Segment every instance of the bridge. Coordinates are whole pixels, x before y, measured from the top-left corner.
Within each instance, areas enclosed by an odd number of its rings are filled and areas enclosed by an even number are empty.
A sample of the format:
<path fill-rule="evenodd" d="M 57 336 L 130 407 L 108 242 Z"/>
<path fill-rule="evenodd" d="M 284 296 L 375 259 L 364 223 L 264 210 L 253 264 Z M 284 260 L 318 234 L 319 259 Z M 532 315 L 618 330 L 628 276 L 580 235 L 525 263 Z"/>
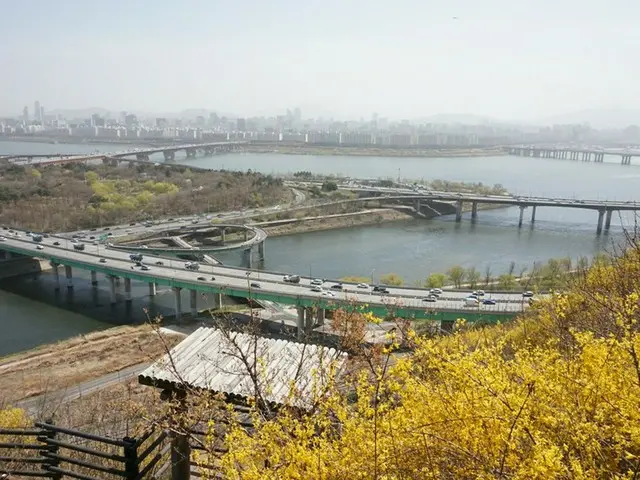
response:
<path fill-rule="evenodd" d="M 177 228 L 171 228 L 168 224 L 159 233 L 156 228 L 150 234 L 140 235 L 133 239 L 131 234 L 118 241 L 117 237 L 114 242 L 109 244 L 110 248 L 133 252 L 182 258 L 191 257 L 201 257 L 223 251 L 243 250 L 243 266 L 252 269 L 253 248 L 257 246 L 260 262 L 265 260 L 265 243 L 267 236 L 265 231 L 254 226 L 245 225 L 216 223 L 206 227 L 181 225 Z M 220 239 L 214 244 L 210 242 L 201 246 L 194 246 L 189 243 L 190 238 L 208 238 L 213 236 Z M 227 244 L 227 235 L 230 230 L 243 232 L 243 240 L 238 243 Z M 174 247 L 153 245 L 159 243 L 178 245 Z"/>
<path fill-rule="evenodd" d="M 142 270 L 131 263 L 128 252 L 101 244 L 85 244 L 85 251 L 76 251 L 68 238 L 55 235 L 36 243 L 22 231 L 1 230 L 4 237 L 0 242 L 0 251 L 49 260 L 54 272 L 56 288 L 60 288 L 59 266 L 63 266 L 68 290 L 73 290 L 73 269 L 90 270 L 93 287 L 98 285 L 98 273 L 103 274 L 109 283 L 111 304 L 117 302 L 116 288 L 120 278 L 124 279 L 124 301 L 131 303 L 131 281 L 147 282 L 150 296 L 155 295 L 157 285 L 171 287 L 175 294 L 175 311 L 178 319 L 182 315 L 181 290 L 190 291 L 191 311 L 195 314 L 198 293 L 212 299 L 214 308 L 220 307 L 224 295 L 295 306 L 298 313 L 298 331 L 300 335 L 311 326 L 323 324 L 326 309 L 357 308 L 383 317 L 392 312 L 404 318 L 420 319 L 450 325 L 459 318 L 465 318 L 469 321 L 492 322 L 508 320 L 527 308 L 528 304 L 519 294 L 491 294 L 496 304 L 465 307 L 464 300 L 470 292 L 447 292 L 435 302 L 424 302 L 428 290 L 416 288 L 389 287 L 389 294 L 374 292 L 370 286 L 365 287 L 343 282 L 343 289 L 318 292 L 311 289 L 311 278 L 303 276 L 298 284 L 285 282 L 281 273 L 255 271 L 242 268 L 219 265 L 203 266 L 198 272 L 187 269 L 181 261 L 156 257 L 149 264 L 148 270 Z"/>
<path fill-rule="evenodd" d="M 484 195 L 427 190 L 428 189 L 417 190 L 406 188 L 388 187 L 356 186 L 343 184 L 338 186 L 339 189 L 380 195 L 376 197 L 344 200 L 335 203 L 364 201 L 378 199 L 394 201 L 413 202 L 415 210 L 420 212 L 424 206 L 423 202 L 436 201 L 455 203 L 455 216 L 456 222 L 461 222 L 464 204 L 471 204 L 471 220 L 476 221 L 478 214 L 478 204 L 486 204 L 516 206 L 520 208 L 518 227 L 522 227 L 524 220 L 524 210 L 531 207 L 531 224 L 535 223 L 537 207 L 571 208 L 593 210 L 598 213 L 596 231 L 597 235 L 610 230 L 612 215 L 614 211 L 640 211 L 640 202 L 632 201 L 619 201 L 591 200 L 500 195 Z M 299 185 L 303 184 L 317 186 L 322 184 L 315 182 L 293 182 L 292 184 Z"/>
<path fill-rule="evenodd" d="M 36 163 L 50 165 L 72 163 L 78 163 L 95 160 L 113 161 L 122 160 L 132 161 L 129 157 L 135 157 L 135 160 L 140 161 L 149 162 L 151 154 L 163 153 L 166 161 L 174 161 L 176 152 L 185 150 L 187 158 L 195 157 L 198 151 L 202 151 L 206 155 L 210 155 L 235 151 L 249 142 L 245 141 L 227 141 L 225 142 L 209 142 L 141 148 L 102 154 L 100 153 L 85 155 L 73 155 L 69 156 L 52 154 L 46 155 L 34 155 L 30 154 L 8 155 L 2 157 L 3 160 L 13 161 L 20 160 L 31 162 L 35 159 L 40 160 Z"/>
<path fill-rule="evenodd" d="M 541 158 L 552 158 L 559 159 L 580 160 L 586 162 L 592 161 L 598 163 L 603 163 L 605 155 L 620 156 L 622 165 L 631 165 L 631 157 L 640 157 L 640 152 L 634 151 L 607 150 L 601 149 L 569 147 L 552 147 L 530 146 L 512 146 L 507 148 L 510 155 Z"/>

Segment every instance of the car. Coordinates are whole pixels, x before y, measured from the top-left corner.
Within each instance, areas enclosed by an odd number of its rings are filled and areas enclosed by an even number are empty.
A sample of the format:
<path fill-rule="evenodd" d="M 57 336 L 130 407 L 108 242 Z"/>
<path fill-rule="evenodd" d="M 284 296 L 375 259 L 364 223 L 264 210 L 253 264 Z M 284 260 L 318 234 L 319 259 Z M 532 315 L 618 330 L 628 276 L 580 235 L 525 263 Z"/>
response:
<path fill-rule="evenodd" d="M 136 222 L 132 222 L 128 225 L 133 226 L 137 223 Z"/>
<path fill-rule="evenodd" d="M 385 293 L 389 293 L 387 287 L 379 285 L 377 285 L 373 287 L 373 292 Z"/>
<path fill-rule="evenodd" d="M 141 268 L 141 270 L 145 271 L 149 271 L 150 269 L 151 268 L 146 265 L 142 265 Z"/>
<path fill-rule="evenodd" d="M 69 241 L 73 244 L 77 244 L 78 242 L 78 240 L 74 238 L 73 238 Z"/>
<path fill-rule="evenodd" d="M 323 296 L 328 296 L 335 297 L 335 293 L 331 291 L 325 290 L 323 290 L 322 293 Z"/>
<path fill-rule="evenodd" d="M 253 282 L 249 285 L 253 288 L 260 289 L 261 287 L 259 283 Z"/>
<path fill-rule="evenodd" d="M 369 287 L 369 285 L 365 283 L 359 283 L 355 286 L 358 288 L 363 289 L 368 289 Z"/>
<path fill-rule="evenodd" d="M 100 258 L 99 261 L 101 263 L 105 263 L 108 261 L 104 258 Z"/>
<path fill-rule="evenodd" d="M 6 241 L 6 238 L 4 236 L 0 236 L 0 241 Z"/>
<path fill-rule="evenodd" d="M 330 288 L 336 290 L 343 290 L 343 285 L 341 284 L 335 284 L 330 287 Z"/>
<path fill-rule="evenodd" d="M 146 245 L 142 245 L 141 248 L 146 249 L 150 248 Z"/>
<path fill-rule="evenodd" d="M 423 298 L 424 303 L 425 302 L 436 302 L 438 299 L 438 297 L 434 295 L 429 295 Z"/>
<path fill-rule="evenodd" d="M 196 278 L 198 279 L 196 280 L 202 281 L 206 281 L 206 278 L 201 276 L 200 276 Z"/>
<path fill-rule="evenodd" d="M 477 290 L 472 293 L 478 296 L 478 297 L 486 295 L 484 294 L 486 293 L 482 290 Z"/>
<path fill-rule="evenodd" d="M 212 281 L 216 281 L 216 277 L 214 276 L 213 276 L 209 279 Z"/>
<path fill-rule="evenodd" d="M 106 227 L 102 230 L 105 231 L 109 231 L 110 229 L 110 227 Z"/>
<path fill-rule="evenodd" d="M 485 305 L 494 305 L 496 304 L 496 300 L 487 298 L 488 299 L 485 299 L 481 302 Z"/>
<path fill-rule="evenodd" d="M 323 288 L 322 290 L 321 286 L 315 285 L 313 287 L 312 285 L 311 291 L 316 292 L 323 292 Z"/>
<path fill-rule="evenodd" d="M 4 226 L 2 226 L 3 231 L 4 230 L 8 230 L 8 227 Z"/>
<path fill-rule="evenodd" d="M 52 243 L 54 244 L 52 245 L 56 246 L 60 246 L 60 242 L 58 241 L 56 241 Z"/>
<path fill-rule="evenodd" d="M 478 298 L 477 294 L 475 292 L 467 296 L 467 298 L 473 298 L 477 300 Z"/>
<path fill-rule="evenodd" d="M 39 244 L 35 247 L 39 250 L 43 250 L 44 248 L 44 246 L 40 244 Z"/>
<path fill-rule="evenodd" d="M 284 283 L 285 282 L 292 283 L 299 283 L 300 281 L 300 276 L 298 275 L 285 275 L 283 278 Z"/>
<path fill-rule="evenodd" d="M 89 238 L 90 240 L 94 240 L 95 238 L 95 236 L 90 236 Z"/>
<path fill-rule="evenodd" d="M 522 297 L 526 298 L 530 298 L 534 296 L 534 293 L 531 291 L 526 291 L 522 293 Z"/>
<path fill-rule="evenodd" d="M 431 294 L 438 295 L 442 295 L 443 292 L 442 289 L 438 288 L 431 288 L 429 293 Z"/>
<path fill-rule="evenodd" d="M 312 285 L 321 285 L 325 282 L 323 280 L 319 279 L 314 279 L 309 283 Z"/>
<path fill-rule="evenodd" d="M 80 234 L 75 234 L 73 235 L 72 236 L 73 239 L 81 238 L 83 236 Z M 29 233 L 28 231 L 27 233 Z"/>
<path fill-rule="evenodd" d="M 46 238 L 50 238 L 50 235 L 47 233 L 43 233 L 43 237 Z"/>
<path fill-rule="evenodd" d="M 159 266 L 163 266 L 164 264 L 165 263 L 161 261 L 157 261 L 156 260 L 155 265 Z"/>
<path fill-rule="evenodd" d="M 29 237 L 30 237 L 34 234 L 33 233 L 28 231 L 27 233 L 26 231 L 26 236 Z"/>

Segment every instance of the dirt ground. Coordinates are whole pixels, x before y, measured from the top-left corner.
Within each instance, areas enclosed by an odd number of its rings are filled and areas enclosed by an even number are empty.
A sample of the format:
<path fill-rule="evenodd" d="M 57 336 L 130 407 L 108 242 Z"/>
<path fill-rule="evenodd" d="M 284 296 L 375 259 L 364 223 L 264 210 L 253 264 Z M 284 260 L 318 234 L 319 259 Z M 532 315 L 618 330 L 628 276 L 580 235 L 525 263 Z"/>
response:
<path fill-rule="evenodd" d="M 154 361 L 165 353 L 166 349 L 176 345 L 185 335 L 160 333 L 149 325 L 118 327 L 75 337 L 65 341 L 44 346 L 0 359 L 0 405 L 17 401 L 29 397 L 55 391 L 118 371 L 133 365 Z"/>

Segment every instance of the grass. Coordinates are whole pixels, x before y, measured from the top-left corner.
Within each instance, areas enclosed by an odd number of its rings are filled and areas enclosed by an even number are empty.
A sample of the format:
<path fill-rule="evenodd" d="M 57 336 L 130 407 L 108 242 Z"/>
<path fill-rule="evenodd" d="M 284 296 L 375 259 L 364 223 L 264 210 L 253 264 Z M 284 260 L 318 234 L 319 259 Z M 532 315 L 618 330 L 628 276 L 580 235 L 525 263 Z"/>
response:
<path fill-rule="evenodd" d="M 4 397 L 0 397 L 0 404 L 12 403 L 33 396 L 59 390 L 118 371 L 130 366 L 155 360 L 165 352 L 166 346 L 170 347 L 178 343 L 184 336 L 178 335 L 163 334 L 162 339 L 150 325 L 118 327 L 75 337 L 71 339 L 0 359 L 0 391 Z"/>

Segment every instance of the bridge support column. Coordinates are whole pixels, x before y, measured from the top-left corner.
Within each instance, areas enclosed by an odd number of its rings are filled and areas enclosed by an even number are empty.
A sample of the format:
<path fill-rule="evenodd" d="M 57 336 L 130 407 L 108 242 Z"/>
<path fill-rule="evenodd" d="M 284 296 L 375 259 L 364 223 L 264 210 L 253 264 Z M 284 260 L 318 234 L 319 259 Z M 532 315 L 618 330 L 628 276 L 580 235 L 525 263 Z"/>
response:
<path fill-rule="evenodd" d="M 305 307 L 297 307 L 297 338 L 300 342 L 304 339 L 305 333 Z"/>
<path fill-rule="evenodd" d="M 477 202 L 473 202 L 472 205 L 472 209 L 471 216 L 472 220 L 475 220 L 477 217 L 477 212 L 478 204 Z"/>
<path fill-rule="evenodd" d="M 68 290 L 73 288 L 72 271 L 72 267 L 67 265 L 65 265 L 65 273 L 67 280 L 67 286 Z"/>
<path fill-rule="evenodd" d="M 175 308 L 175 313 L 176 319 L 180 318 L 182 314 L 181 303 L 181 290 L 183 290 L 179 287 L 173 287 L 174 294 Z"/>
<path fill-rule="evenodd" d="M 521 205 L 520 207 L 519 205 L 520 210 L 519 217 L 518 228 L 521 228 L 523 223 L 523 218 L 525 206 Z"/>
<path fill-rule="evenodd" d="M 324 325 L 326 312 L 325 309 L 321 308 L 317 308 L 316 313 L 316 325 L 318 326 L 322 326 Z"/>
<path fill-rule="evenodd" d="M 536 211 L 536 207 L 535 205 L 533 206 L 532 207 L 531 222 L 532 224 L 535 223 Z"/>
<path fill-rule="evenodd" d="M 192 158 L 196 156 L 196 149 L 194 149 L 188 148 L 190 149 L 186 149 L 186 154 L 187 158 Z"/>
<path fill-rule="evenodd" d="M 222 308 L 222 294 L 220 293 L 214 293 L 212 296 L 213 302 L 212 309 L 215 310 Z"/>
<path fill-rule="evenodd" d="M 195 290 L 191 290 L 189 291 L 190 295 L 190 309 L 192 318 L 196 318 L 198 314 L 197 305 L 197 291 Z"/>
<path fill-rule="evenodd" d="M 249 238 L 249 232 L 246 228 L 244 231 L 244 241 L 247 242 Z"/>
<path fill-rule="evenodd" d="M 243 250 L 242 259 L 242 263 L 243 267 L 251 269 L 252 267 L 252 250 L 253 249 L 250 248 Z"/>
<path fill-rule="evenodd" d="M 421 203 L 420 199 L 416 199 L 415 202 L 414 208 L 417 213 L 420 213 L 421 211 Z"/>
<path fill-rule="evenodd" d="M 97 276 L 97 272 L 95 271 L 91 271 L 91 283 L 94 287 L 98 285 Z"/>
<path fill-rule="evenodd" d="M 55 291 L 59 291 L 60 289 L 60 281 L 58 268 L 58 264 L 54 262 L 51 262 L 52 269 L 55 281 L 55 288 L 54 286 Z"/>
<path fill-rule="evenodd" d="M 115 285 L 118 286 L 120 285 L 120 277 L 116 276 L 114 277 Z"/>
<path fill-rule="evenodd" d="M 149 296 L 153 297 L 154 296 L 156 295 L 157 291 L 156 283 L 154 282 L 149 282 L 148 287 L 149 285 Z"/>
<path fill-rule="evenodd" d="M 259 243 L 258 248 L 259 257 L 260 261 L 264 261 L 265 259 L 265 241 L 261 241 L 263 242 Z"/>
<path fill-rule="evenodd" d="M 124 279 L 125 299 L 126 303 L 130 304 L 132 302 L 131 285 L 131 280 L 130 278 L 126 278 Z"/>
<path fill-rule="evenodd" d="M 596 233 L 599 234 L 601 234 L 603 227 L 603 223 L 605 212 L 605 210 L 599 210 L 598 213 L 598 218 L 597 229 Z"/>
<path fill-rule="evenodd" d="M 224 245 L 226 240 L 226 229 L 224 228 L 222 228 L 220 234 L 221 238 L 221 242 L 223 246 Z"/>
<path fill-rule="evenodd" d="M 314 312 L 312 308 L 305 308 L 305 333 L 308 334 L 313 330 L 315 323 Z"/>
<path fill-rule="evenodd" d="M 605 220 L 604 229 L 605 231 L 609 231 L 610 229 L 612 217 L 613 210 L 607 210 Z"/>
<path fill-rule="evenodd" d="M 175 152 L 173 151 L 164 151 L 163 153 L 165 161 L 171 161 L 175 160 Z"/>
<path fill-rule="evenodd" d="M 116 277 L 112 276 L 109 276 L 110 290 L 110 301 L 111 305 L 116 304 L 117 300 L 116 289 Z"/>
<path fill-rule="evenodd" d="M 462 216 L 462 208 L 463 204 L 462 200 L 458 200 L 456 203 L 456 217 L 455 221 L 457 222 L 461 222 Z"/>

